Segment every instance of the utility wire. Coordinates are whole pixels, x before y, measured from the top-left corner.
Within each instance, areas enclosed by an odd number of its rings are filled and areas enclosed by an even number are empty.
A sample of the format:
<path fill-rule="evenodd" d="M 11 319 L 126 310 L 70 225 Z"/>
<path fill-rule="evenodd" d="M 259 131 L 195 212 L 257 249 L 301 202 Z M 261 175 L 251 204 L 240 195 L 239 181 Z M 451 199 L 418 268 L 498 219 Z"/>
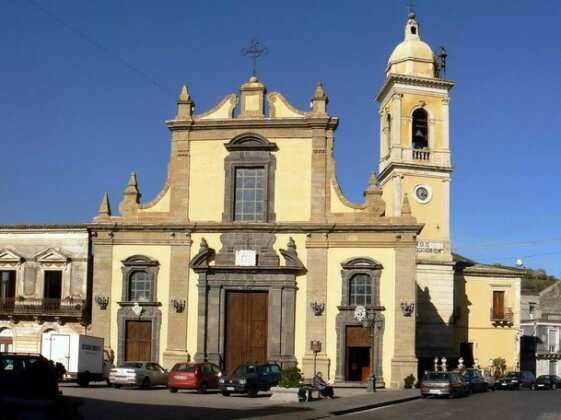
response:
<path fill-rule="evenodd" d="M 543 240 L 538 240 L 530 241 L 515 243 L 497 244 L 479 245 L 475 245 L 453 246 L 454 250 L 461 249 L 470 249 L 493 248 L 497 248 L 516 247 L 529 246 L 540 245 L 546 243 L 558 242 L 561 241 L 561 237 L 556 238 L 552 238 Z"/>
<path fill-rule="evenodd" d="M 108 55 L 112 58 L 120 63 L 154 86 L 173 97 L 177 96 L 171 92 L 160 84 L 152 79 L 142 71 L 130 64 L 107 48 L 97 42 L 57 16 L 55 14 L 39 5 L 32 0 L 27 0 L 27 2 L 57 22 L 76 34 Z"/>
<path fill-rule="evenodd" d="M 498 238 L 511 233 L 522 231 L 529 228 L 554 219 L 561 217 L 561 213 L 557 213 L 559 214 L 554 214 L 528 224 L 523 225 L 495 234 L 496 235 L 480 238 L 486 240 L 490 240 Z M 461 244 L 457 247 L 460 248 L 471 247 L 474 243 L 470 243 L 466 244 Z"/>

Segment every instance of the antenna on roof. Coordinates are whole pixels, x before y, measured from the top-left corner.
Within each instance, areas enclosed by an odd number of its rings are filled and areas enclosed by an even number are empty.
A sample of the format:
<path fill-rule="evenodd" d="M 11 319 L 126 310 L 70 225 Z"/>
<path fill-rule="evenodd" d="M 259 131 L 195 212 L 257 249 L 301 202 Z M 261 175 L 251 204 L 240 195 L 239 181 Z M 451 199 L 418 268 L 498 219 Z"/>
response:
<path fill-rule="evenodd" d="M 441 77 L 441 76 L 445 77 L 446 67 L 446 63 L 447 53 L 446 49 L 442 46 L 440 46 L 436 52 L 435 54 L 436 74 L 437 77 Z"/>

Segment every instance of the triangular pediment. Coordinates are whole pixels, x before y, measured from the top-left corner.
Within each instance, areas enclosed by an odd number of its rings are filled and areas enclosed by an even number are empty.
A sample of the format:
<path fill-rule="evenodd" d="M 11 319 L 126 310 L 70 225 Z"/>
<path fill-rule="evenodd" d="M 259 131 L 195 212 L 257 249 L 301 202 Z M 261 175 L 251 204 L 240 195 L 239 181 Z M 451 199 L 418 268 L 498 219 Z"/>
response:
<path fill-rule="evenodd" d="M 57 249 L 50 248 L 38 254 L 34 257 L 35 261 L 42 263 L 65 263 L 70 262 L 71 258 L 69 256 Z"/>
<path fill-rule="evenodd" d="M 13 265 L 22 263 L 24 260 L 24 258 L 16 253 L 7 249 L 0 249 L 0 265 L 6 266 L 7 265 Z"/>

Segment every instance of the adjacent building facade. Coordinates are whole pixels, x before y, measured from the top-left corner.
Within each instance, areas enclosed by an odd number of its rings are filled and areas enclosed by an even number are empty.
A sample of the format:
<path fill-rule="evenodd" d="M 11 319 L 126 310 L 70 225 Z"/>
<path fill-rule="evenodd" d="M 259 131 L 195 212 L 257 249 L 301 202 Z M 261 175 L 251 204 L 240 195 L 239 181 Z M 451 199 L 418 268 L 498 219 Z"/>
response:
<path fill-rule="evenodd" d="M 41 352 L 44 343 L 51 333 L 85 333 L 90 322 L 89 295 L 91 288 L 90 258 L 91 253 L 89 233 L 86 227 L 81 225 L 58 225 L 56 226 L 0 226 L 0 351 Z"/>

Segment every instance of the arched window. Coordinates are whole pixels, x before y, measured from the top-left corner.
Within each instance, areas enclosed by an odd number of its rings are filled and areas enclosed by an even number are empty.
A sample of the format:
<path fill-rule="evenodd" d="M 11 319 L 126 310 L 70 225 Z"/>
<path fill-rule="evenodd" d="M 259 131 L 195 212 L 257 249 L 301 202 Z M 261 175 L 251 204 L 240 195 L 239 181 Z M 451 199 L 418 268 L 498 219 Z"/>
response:
<path fill-rule="evenodd" d="M 372 305 L 372 283 L 371 276 L 366 274 L 356 274 L 350 279 L 349 290 L 349 306 L 366 305 Z"/>
<path fill-rule="evenodd" d="M 419 149 L 428 148 L 428 116 L 427 112 L 423 109 L 418 109 L 413 112 L 412 117 L 412 145 L 413 149 Z"/>

